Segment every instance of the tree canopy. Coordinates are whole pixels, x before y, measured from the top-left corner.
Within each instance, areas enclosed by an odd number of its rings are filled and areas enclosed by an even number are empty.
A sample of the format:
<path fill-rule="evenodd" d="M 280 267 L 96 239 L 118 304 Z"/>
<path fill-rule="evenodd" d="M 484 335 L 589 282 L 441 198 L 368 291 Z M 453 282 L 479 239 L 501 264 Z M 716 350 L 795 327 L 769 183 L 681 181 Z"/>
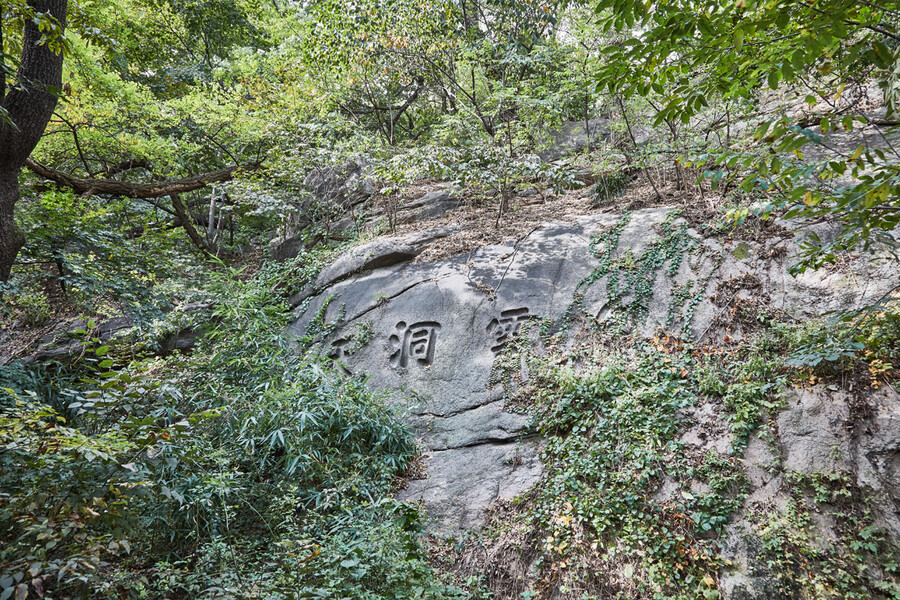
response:
<path fill-rule="evenodd" d="M 593 205 L 613 208 L 625 188 L 638 186 L 648 201 L 701 213 L 716 234 L 745 227 L 830 225 L 809 229 L 791 274 L 814 270 L 856 254 L 897 260 L 900 201 L 900 10 L 894 3 L 864 0 L 266 0 L 6 0 L 0 6 L 0 334 L 0 359 L 0 600 L 35 598 L 284 598 L 422 599 L 491 597 L 481 581 L 442 576 L 423 545 L 418 507 L 392 499 L 397 479 L 418 468 L 415 438 L 365 385 L 283 340 L 289 312 L 312 287 L 321 266 L 358 238 L 366 210 L 385 216 L 371 236 L 394 231 L 406 189 L 435 179 L 459 187 L 467 204 L 488 211 L 486 229 L 516 220 L 516 199 L 590 186 Z M 866 335 L 836 342 L 824 334 L 801 346 L 800 366 L 810 369 L 870 351 L 865 367 L 884 375 L 894 367 L 891 315 L 876 322 L 854 315 Z M 77 352 L 63 360 L 6 359 L 54 333 L 55 323 L 76 323 Z M 610 399 L 573 375 L 546 374 L 547 389 L 573 403 Z M 767 391 L 747 367 L 728 398 L 760 420 Z M 569 452 L 560 435 L 589 421 L 555 412 L 539 430 Z M 654 386 L 609 368 L 603 383 L 634 399 Z M 117 345 L 102 337 L 98 324 L 126 318 L 132 333 Z M 653 357 L 639 368 L 662 387 L 674 382 Z M 297 250 L 288 261 L 274 261 L 281 243 Z M 175 351 L 184 336 L 196 343 L 191 351 Z M 560 149 L 567 134 L 580 144 Z M 628 414 L 621 427 L 637 435 Z M 702 579 L 705 598 L 717 591 Z M 315 321 L 319 334 L 334 324 Z"/>

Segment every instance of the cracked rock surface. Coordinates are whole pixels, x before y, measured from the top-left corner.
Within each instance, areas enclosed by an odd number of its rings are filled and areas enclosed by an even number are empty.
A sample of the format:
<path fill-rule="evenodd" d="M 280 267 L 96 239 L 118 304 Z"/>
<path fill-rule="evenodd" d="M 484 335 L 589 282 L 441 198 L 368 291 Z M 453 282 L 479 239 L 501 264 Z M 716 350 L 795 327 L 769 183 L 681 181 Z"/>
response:
<path fill-rule="evenodd" d="M 579 283 L 588 278 L 599 264 L 591 249 L 591 239 L 614 227 L 622 215 L 602 213 L 578 217 L 575 223 L 548 222 L 519 240 L 489 246 L 436 263 L 409 263 L 430 241 L 453 233 L 443 228 L 419 233 L 416 238 L 384 238 L 349 250 L 321 273 L 313 291 L 309 291 L 287 333 L 299 339 L 310 332 L 318 314 L 329 327 L 315 338 L 324 353 L 340 363 L 347 371 L 365 377 L 373 390 L 388 390 L 427 449 L 425 478 L 411 481 L 400 497 L 424 502 L 436 533 L 455 534 L 481 526 L 486 508 L 499 499 L 510 498 L 532 487 L 542 476 L 538 441 L 529 430 L 527 416 L 506 412 L 490 376 L 495 358 L 526 321 L 545 317 L 554 331 L 562 329 Z M 752 297 L 770 308 L 802 318 L 873 302 L 895 283 L 889 265 L 866 263 L 858 270 L 819 270 L 794 279 L 785 275 L 798 246 L 791 234 L 739 242 L 721 238 L 705 238 L 689 229 L 697 248 L 674 272 L 660 272 L 653 283 L 646 318 L 638 333 L 649 336 L 665 325 L 674 287 L 702 284 L 689 328 L 695 340 L 708 340 L 724 334 L 716 324 L 732 299 Z M 665 207 L 634 211 L 619 237 L 615 257 L 638 256 L 653 245 L 669 212 Z M 786 441 L 828 434 L 818 425 L 808 432 L 802 426 L 815 416 L 831 423 L 842 419 L 832 408 L 809 404 L 802 414 L 789 411 L 782 418 Z M 590 320 L 602 321 L 610 315 L 604 277 L 582 290 L 582 306 Z M 827 450 L 806 450 L 800 443 L 786 454 L 798 469 Z M 897 462 L 893 445 L 870 450 L 876 464 Z"/>
<path fill-rule="evenodd" d="M 401 497 L 423 501 L 439 532 L 453 533 L 476 528 L 483 522 L 483 510 L 498 499 L 513 497 L 531 486 L 540 478 L 541 468 L 537 456 L 537 440 L 527 439 L 527 416 L 505 412 L 501 401 L 491 397 L 490 378 L 494 358 L 513 333 L 530 318 L 540 315 L 560 320 L 577 283 L 595 268 L 589 248 L 590 236 L 614 222 L 611 217 L 595 217 L 579 225 L 549 223 L 517 243 L 491 246 L 438 263 L 404 264 L 374 269 L 328 286 L 297 313 L 298 318 L 288 331 L 300 337 L 328 297 L 332 298 L 323 316 L 326 322 L 340 322 L 340 328 L 324 340 L 325 351 L 352 372 L 370 376 L 369 385 L 375 389 L 404 390 L 407 420 L 428 447 L 426 479 L 411 482 Z M 353 335 L 364 328 L 371 328 L 371 341 L 358 347 Z"/>

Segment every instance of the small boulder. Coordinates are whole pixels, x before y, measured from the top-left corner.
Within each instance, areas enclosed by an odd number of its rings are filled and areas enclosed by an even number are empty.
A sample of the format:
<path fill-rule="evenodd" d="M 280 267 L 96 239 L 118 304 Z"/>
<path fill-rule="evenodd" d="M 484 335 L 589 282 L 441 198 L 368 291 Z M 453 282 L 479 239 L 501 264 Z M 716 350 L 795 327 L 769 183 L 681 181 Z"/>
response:
<path fill-rule="evenodd" d="M 339 167 L 329 166 L 322 166 L 314 168 L 304 179 L 304 184 L 320 202 L 328 201 L 332 202 L 341 209 L 348 209 L 366 200 L 376 192 L 374 185 L 367 175 L 368 164 L 363 158 L 359 157 Z"/>
<path fill-rule="evenodd" d="M 543 161 L 554 161 L 568 155 L 574 154 L 592 146 L 603 140 L 609 139 L 610 135 L 609 123 L 607 119 L 591 119 L 587 121 L 574 121 L 566 122 L 549 132 L 550 139 L 549 146 L 537 154 Z"/>
<path fill-rule="evenodd" d="M 37 350 L 26 361 L 48 361 L 53 360 L 64 361 L 72 359 L 83 352 L 85 336 L 75 332 L 87 329 L 87 323 L 79 320 L 60 322 L 53 330 L 41 338 Z M 130 329 L 134 326 L 133 319 L 122 315 L 102 322 L 89 332 L 92 337 L 100 338 L 101 342 L 106 342 L 114 338 L 120 333 Z"/>
<path fill-rule="evenodd" d="M 400 225 L 437 219 L 456 209 L 460 206 L 460 199 L 456 194 L 456 189 L 442 189 L 430 192 L 415 200 L 403 206 L 399 209 L 396 221 Z"/>
<path fill-rule="evenodd" d="M 279 261 L 287 260 L 297 256 L 306 248 L 306 235 L 302 233 L 276 238 L 269 243 L 269 249 L 272 259 Z"/>

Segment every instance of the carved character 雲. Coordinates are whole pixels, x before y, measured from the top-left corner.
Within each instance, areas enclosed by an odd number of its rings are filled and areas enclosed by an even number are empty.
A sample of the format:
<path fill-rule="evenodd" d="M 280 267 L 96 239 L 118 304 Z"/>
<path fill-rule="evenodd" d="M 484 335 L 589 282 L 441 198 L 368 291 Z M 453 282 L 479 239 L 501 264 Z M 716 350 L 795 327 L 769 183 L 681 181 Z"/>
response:
<path fill-rule="evenodd" d="M 532 317 L 527 307 L 506 310 L 501 312 L 499 318 L 494 318 L 489 324 L 486 329 L 487 333 L 493 338 L 493 344 L 491 350 L 495 353 L 500 352 L 506 344 L 510 337 L 517 333 L 522 323 Z"/>

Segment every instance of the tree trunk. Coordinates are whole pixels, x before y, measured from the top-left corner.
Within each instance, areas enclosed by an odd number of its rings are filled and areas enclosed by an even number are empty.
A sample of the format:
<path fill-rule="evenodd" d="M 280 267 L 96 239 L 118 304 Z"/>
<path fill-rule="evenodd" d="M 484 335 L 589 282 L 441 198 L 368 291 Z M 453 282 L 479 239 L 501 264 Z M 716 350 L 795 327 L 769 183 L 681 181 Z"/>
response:
<path fill-rule="evenodd" d="M 178 217 L 181 221 L 182 225 L 189 237 L 196 247 L 202 251 L 204 255 L 209 256 L 213 255 L 211 248 L 195 228 L 193 224 L 193 220 L 178 193 L 172 193 L 170 196 L 173 206 Z"/>
<path fill-rule="evenodd" d="M 20 169 L 37 144 L 57 104 L 57 95 L 62 85 L 62 73 L 63 55 L 52 52 L 35 18 L 25 18 L 20 65 L 15 79 L 17 84 L 7 91 L 5 84 L 0 91 L 0 107 L 6 111 L 8 119 L 0 119 L 0 281 L 8 280 L 16 257 L 24 242 L 24 236 L 14 222 L 14 208 L 19 196 L 17 178 Z M 67 0 L 28 0 L 27 5 L 38 14 L 48 14 L 59 22 L 60 27 L 56 33 L 62 36 L 66 22 Z"/>
<path fill-rule="evenodd" d="M 0 172 L 0 281 L 7 281 L 10 276 L 12 266 L 19 251 L 24 244 L 24 236 L 16 224 L 14 218 L 14 207 L 19 198 L 18 179 L 16 171 Z"/>

